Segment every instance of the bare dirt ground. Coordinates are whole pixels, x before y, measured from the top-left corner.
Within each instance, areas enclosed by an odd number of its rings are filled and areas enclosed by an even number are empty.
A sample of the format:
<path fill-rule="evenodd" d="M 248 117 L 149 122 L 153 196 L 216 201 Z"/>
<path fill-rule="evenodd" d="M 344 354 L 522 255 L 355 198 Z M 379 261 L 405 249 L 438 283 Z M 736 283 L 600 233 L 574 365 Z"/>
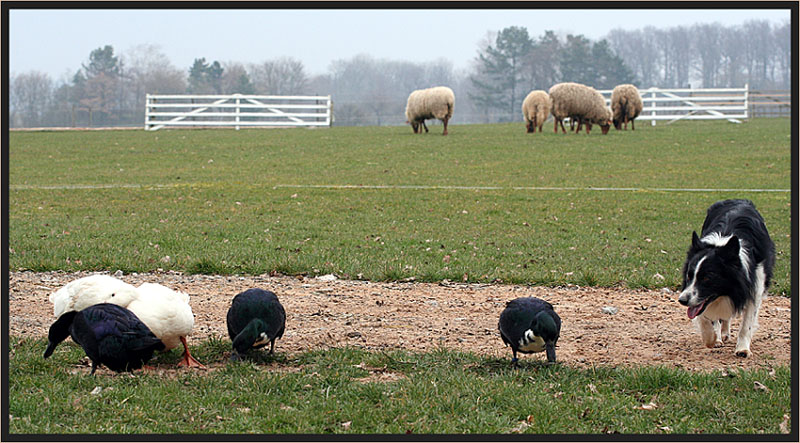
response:
<path fill-rule="evenodd" d="M 411 351 L 429 351 L 440 347 L 511 359 L 510 348 L 504 347 L 497 330 L 497 320 L 507 301 L 518 297 L 535 296 L 551 302 L 563 321 L 557 352 L 559 362 L 576 367 L 658 365 L 700 371 L 734 367 L 749 368 L 789 365 L 791 357 L 791 320 L 790 301 L 787 297 L 766 296 L 760 311 L 759 326 L 751 345 L 753 356 L 743 359 L 734 355 L 735 337 L 738 332 L 739 318 L 732 322 L 732 339 L 720 348 L 708 349 L 702 345 L 699 334 L 686 315 L 686 309 L 677 303 L 677 294 L 669 290 L 631 290 L 619 288 L 588 288 L 574 286 L 555 288 L 486 284 L 392 282 L 380 283 L 266 275 L 252 277 L 187 275 L 170 272 L 120 275 L 120 279 L 135 285 L 145 282 L 160 283 L 189 294 L 196 325 L 188 343 L 217 335 L 228 341 L 225 316 L 233 296 L 246 289 L 259 287 L 276 292 L 287 313 L 286 333 L 276 344 L 276 352 L 293 354 L 315 349 L 345 346 L 361 347 L 370 350 L 404 349 Z M 34 272 L 10 272 L 9 277 L 9 328 L 11 336 L 44 337 L 54 319 L 49 294 L 69 282 L 92 273 Z M 522 359 L 544 359 L 543 354 L 523 355 Z M 608 306 L 619 309 L 615 314 L 602 312 Z"/>

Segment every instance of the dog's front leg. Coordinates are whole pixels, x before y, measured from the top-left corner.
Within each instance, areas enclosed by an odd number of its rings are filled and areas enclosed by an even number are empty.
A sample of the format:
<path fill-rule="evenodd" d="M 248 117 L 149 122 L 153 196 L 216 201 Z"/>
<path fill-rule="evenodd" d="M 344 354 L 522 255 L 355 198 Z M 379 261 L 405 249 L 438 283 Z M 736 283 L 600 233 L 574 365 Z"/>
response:
<path fill-rule="evenodd" d="M 718 335 L 719 325 L 705 317 L 701 315 L 695 318 L 694 321 L 696 325 L 700 330 L 702 340 L 706 347 L 712 348 L 718 343 Z"/>
<path fill-rule="evenodd" d="M 735 353 L 736 355 L 742 357 L 748 357 L 751 355 L 750 346 L 752 335 L 758 327 L 757 321 L 758 311 L 760 300 L 758 300 L 754 303 L 748 303 L 743 310 L 743 318 L 739 333 Z"/>
<path fill-rule="evenodd" d="M 723 338 L 723 331 L 724 325 L 722 320 L 716 320 L 712 322 L 714 333 L 714 339 L 715 337 L 714 347 L 719 347 L 723 346 L 723 341 L 728 339 L 727 337 Z"/>
<path fill-rule="evenodd" d="M 721 326 L 721 334 L 720 332 L 722 342 L 726 342 L 730 337 L 730 319 L 722 319 L 720 320 Z"/>

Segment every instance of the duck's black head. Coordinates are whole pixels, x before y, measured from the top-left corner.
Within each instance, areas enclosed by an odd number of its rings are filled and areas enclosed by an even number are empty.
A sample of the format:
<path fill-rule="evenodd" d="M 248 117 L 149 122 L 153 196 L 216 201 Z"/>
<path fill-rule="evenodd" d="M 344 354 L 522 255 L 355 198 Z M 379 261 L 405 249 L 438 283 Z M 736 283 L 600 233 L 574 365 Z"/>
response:
<path fill-rule="evenodd" d="M 560 322 L 556 318 L 556 314 L 552 311 L 546 310 L 540 312 L 535 316 L 532 328 L 533 333 L 537 336 L 542 337 L 545 343 L 545 347 L 547 358 L 549 362 L 556 362 L 555 346 L 560 334 Z"/>
<path fill-rule="evenodd" d="M 48 358 L 53 352 L 57 345 L 66 339 L 70 334 L 70 329 L 77 311 L 72 311 L 62 314 L 58 320 L 51 325 L 48 334 L 48 346 L 45 351 L 43 357 Z"/>

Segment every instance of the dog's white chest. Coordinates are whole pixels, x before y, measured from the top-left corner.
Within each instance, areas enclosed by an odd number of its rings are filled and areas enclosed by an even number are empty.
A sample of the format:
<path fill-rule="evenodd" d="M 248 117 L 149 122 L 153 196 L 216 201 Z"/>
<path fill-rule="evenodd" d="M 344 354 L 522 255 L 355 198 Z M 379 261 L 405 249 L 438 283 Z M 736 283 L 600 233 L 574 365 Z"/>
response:
<path fill-rule="evenodd" d="M 709 304 L 701 315 L 711 321 L 724 320 L 729 320 L 734 314 L 734 307 L 732 302 L 728 296 L 720 296 Z"/>
<path fill-rule="evenodd" d="M 541 352 L 545 350 L 545 343 L 542 337 L 537 336 L 533 334 L 532 330 L 527 330 L 524 335 L 519 342 L 519 350 L 527 352 Z"/>

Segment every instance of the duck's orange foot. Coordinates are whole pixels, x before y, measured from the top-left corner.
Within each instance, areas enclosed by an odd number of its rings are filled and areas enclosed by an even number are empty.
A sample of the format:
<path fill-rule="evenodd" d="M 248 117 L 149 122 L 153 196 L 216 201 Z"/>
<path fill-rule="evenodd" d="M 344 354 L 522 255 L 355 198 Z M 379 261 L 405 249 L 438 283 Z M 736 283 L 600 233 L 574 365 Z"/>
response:
<path fill-rule="evenodd" d="M 181 359 L 178 364 L 179 367 L 184 367 L 182 366 L 193 368 L 203 369 L 207 369 L 207 367 L 201 363 L 192 356 L 188 353 L 184 353 Z"/>
<path fill-rule="evenodd" d="M 180 337 L 180 339 L 183 344 L 184 348 L 184 352 L 182 356 L 181 360 L 178 364 L 179 367 L 185 366 L 190 368 L 207 369 L 207 367 L 194 358 L 190 353 L 187 345 L 185 337 Z"/>

